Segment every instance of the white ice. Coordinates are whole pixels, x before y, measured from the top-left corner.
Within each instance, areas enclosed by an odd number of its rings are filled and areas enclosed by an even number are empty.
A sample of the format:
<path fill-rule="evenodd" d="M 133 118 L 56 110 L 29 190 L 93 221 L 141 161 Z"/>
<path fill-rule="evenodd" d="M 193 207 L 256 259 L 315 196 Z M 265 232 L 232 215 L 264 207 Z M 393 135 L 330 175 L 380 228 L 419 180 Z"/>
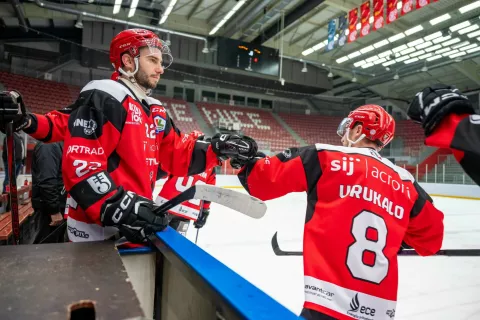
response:
<path fill-rule="evenodd" d="M 303 223 L 305 214 L 306 202 L 306 194 L 298 193 L 267 202 L 268 208 L 267 214 L 261 219 L 257 220 L 249 218 L 220 205 L 212 204 L 211 212 L 207 225 L 199 231 L 198 245 L 265 292 L 296 314 L 300 313 L 303 302 L 303 266 L 302 257 L 278 257 L 273 254 L 270 243 L 273 234 L 277 231 L 280 245 L 283 250 L 302 250 Z M 421 320 L 480 319 L 480 257 L 404 257 L 399 257 L 399 292 L 395 319 Z M 445 239 L 443 248 L 480 248 L 480 201 L 443 198 L 434 198 L 435 205 L 445 213 Z M 191 241 L 195 241 L 196 230 L 191 226 L 187 235 Z"/>

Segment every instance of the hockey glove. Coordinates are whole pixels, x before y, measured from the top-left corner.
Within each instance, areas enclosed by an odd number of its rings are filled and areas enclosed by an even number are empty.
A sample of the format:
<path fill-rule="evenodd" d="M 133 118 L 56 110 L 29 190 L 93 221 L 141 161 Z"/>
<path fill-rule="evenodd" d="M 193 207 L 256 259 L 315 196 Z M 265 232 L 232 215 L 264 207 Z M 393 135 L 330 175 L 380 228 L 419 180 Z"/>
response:
<path fill-rule="evenodd" d="M 6 124 L 13 121 L 13 130 L 16 132 L 24 129 L 29 126 L 31 116 L 27 114 L 25 105 L 24 105 L 22 97 L 19 92 L 15 91 L 11 91 L 9 92 L 5 91 L 0 93 L 0 131 L 5 132 L 5 128 Z"/>
<path fill-rule="evenodd" d="M 142 243 L 146 241 L 147 237 L 154 233 L 165 229 L 169 222 L 169 216 L 165 213 L 155 213 L 154 210 L 156 206 L 153 201 L 138 195 L 130 191 L 125 191 L 121 186 L 118 192 L 106 201 L 103 205 L 101 211 L 101 222 L 106 226 L 113 226 L 118 228 L 122 234 L 129 241 L 133 243 Z"/>
<path fill-rule="evenodd" d="M 207 219 L 209 215 L 209 209 L 203 209 L 203 210 L 200 216 L 194 223 L 194 227 L 198 229 L 203 227 L 206 223 Z"/>
<path fill-rule="evenodd" d="M 230 165 L 235 169 L 241 169 L 242 167 L 250 162 L 255 161 L 259 159 L 267 157 L 265 156 L 267 155 L 261 152 L 257 152 L 257 153 L 254 158 L 246 160 L 237 159 L 233 159 L 230 161 Z"/>
<path fill-rule="evenodd" d="M 407 111 L 408 116 L 413 120 L 422 124 L 425 131 L 425 135 L 429 136 L 444 117 L 451 113 L 464 114 L 474 114 L 474 109 L 471 103 L 466 96 L 462 94 L 456 87 L 439 84 L 433 86 L 425 88 L 420 92 L 419 92 L 411 103 Z"/>
<path fill-rule="evenodd" d="M 254 157 L 257 152 L 258 147 L 256 142 L 251 138 L 247 136 L 240 137 L 239 135 L 221 134 L 218 133 L 211 138 L 211 143 L 213 150 L 217 155 L 219 159 L 223 161 L 229 159 L 227 158 L 233 159 L 248 160 Z"/>

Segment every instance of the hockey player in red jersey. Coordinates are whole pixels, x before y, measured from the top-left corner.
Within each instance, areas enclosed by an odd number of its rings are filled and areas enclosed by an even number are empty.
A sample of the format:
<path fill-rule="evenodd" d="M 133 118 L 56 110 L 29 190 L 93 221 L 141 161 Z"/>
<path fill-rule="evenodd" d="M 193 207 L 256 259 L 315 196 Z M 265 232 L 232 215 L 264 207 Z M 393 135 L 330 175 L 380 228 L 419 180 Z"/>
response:
<path fill-rule="evenodd" d="M 230 135 L 213 137 L 211 143 L 199 141 L 180 133 L 159 101 L 149 96 L 151 89 L 155 88 L 164 70 L 172 61 L 169 47 L 152 32 L 144 29 L 127 29 L 115 36 L 110 45 L 110 60 L 115 70 L 112 79 L 91 81 L 81 91 L 80 95 L 68 112 L 52 112 L 46 115 L 32 114 L 26 112 L 19 93 L 14 91 L 0 94 L 0 120 L 2 124 L 13 120 L 15 130 L 23 130 L 37 139 L 46 142 L 64 140 L 63 166 L 62 171 L 66 189 L 69 193 L 68 232 L 70 241 L 95 241 L 111 238 L 119 231 L 131 242 L 143 242 L 147 234 L 164 229 L 169 222 L 166 213 L 157 215 L 153 213 L 155 204 L 151 199 L 157 171 L 160 164 L 168 171 L 178 176 L 185 176 L 200 173 L 219 164 L 219 159 L 240 157 L 246 160 L 256 153 L 256 143 L 251 139 Z"/>
<path fill-rule="evenodd" d="M 478 164 L 480 161 L 480 115 L 476 114 L 473 106 L 469 99 L 457 89 L 455 87 L 442 84 L 438 84 L 426 88 L 417 94 L 408 109 L 407 113 L 410 118 L 415 121 L 421 123 L 425 131 L 425 144 L 429 146 L 441 148 L 449 148 L 466 173 L 480 186 L 480 170 Z"/>
<path fill-rule="evenodd" d="M 194 226 L 199 229 L 204 226 L 210 213 L 210 201 L 201 201 L 197 199 L 193 199 L 173 208 L 168 211 L 173 217 L 169 225 L 180 233 L 185 236 L 187 232 L 191 220 L 194 220 Z M 215 185 L 216 181 L 216 177 L 215 168 L 210 168 L 204 172 L 192 176 L 184 177 L 180 177 L 169 174 L 167 180 L 164 185 L 155 201 L 156 203 L 160 205 L 170 200 L 193 185 L 204 184 Z M 203 140 L 204 136 L 202 132 L 196 130 L 190 133 L 195 139 Z"/>
<path fill-rule="evenodd" d="M 441 248 L 443 237 L 443 214 L 433 206 L 432 200 L 407 171 L 393 164 L 379 154 L 380 150 L 393 139 L 395 127 L 394 119 L 382 108 L 376 105 L 365 105 L 354 110 L 340 124 L 338 130 L 343 146 L 320 144 L 298 148 L 290 148 L 277 155 L 247 162 L 238 175 L 242 184 L 250 194 L 263 200 L 275 199 L 291 192 L 307 192 L 307 206 L 303 240 L 305 299 L 304 308 L 301 315 L 307 319 L 393 319 L 396 307 L 398 279 L 397 254 L 403 242 L 412 247 L 422 256 L 433 255 Z"/>

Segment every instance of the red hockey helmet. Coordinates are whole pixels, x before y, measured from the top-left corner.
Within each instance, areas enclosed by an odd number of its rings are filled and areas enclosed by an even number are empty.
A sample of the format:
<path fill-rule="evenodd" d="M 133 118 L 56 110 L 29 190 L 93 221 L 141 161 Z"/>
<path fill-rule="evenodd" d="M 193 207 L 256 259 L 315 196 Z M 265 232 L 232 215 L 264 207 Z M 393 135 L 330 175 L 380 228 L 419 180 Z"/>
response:
<path fill-rule="evenodd" d="M 143 29 L 127 29 L 117 34 L 112 40 L 110 46 L 110 61 L 116 71 L 112 77 L 118 76 L 118 72 L 125 74 L 132 77 L 138 70 L 138 58 L 140 54 L 140 49 L 144 47 L 148 48 L 150 53 L 147 55 L 161 55 L 163 67 L 165 69 L 169 67 L 173 60 L 169 47 L 167 46 L 165 42 L 158 38 L 156 34 L 149 30 Z M 128 53 L 135 59 L 136 69 L 129 74 L 122 69 L 122 63 L 121 58 L 124 53 Z"/>
<path fill-rule="evenodd" d="M 372 141 L 379 142 L 383 148 L 393 139 L 395 130 L 395 122 L 392 116 L 385 111 L 381 106 L 375 105 L 364 105 L 350 112 L 347 118 L 343 119 L 338 128 L 337 133 L 340 137 L 344 136 L 347 130 L 352 129 L 358 123 L 362 123 L 362 135 Z"/>

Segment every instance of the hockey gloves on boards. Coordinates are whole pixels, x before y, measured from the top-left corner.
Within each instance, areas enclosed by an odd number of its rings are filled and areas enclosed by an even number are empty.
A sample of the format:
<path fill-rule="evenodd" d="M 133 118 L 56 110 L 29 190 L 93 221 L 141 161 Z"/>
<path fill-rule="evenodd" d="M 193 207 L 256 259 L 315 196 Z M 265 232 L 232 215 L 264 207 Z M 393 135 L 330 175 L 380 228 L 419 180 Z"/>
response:
<path fill-rule="evenodd" d="M 247 136 L 240 137 L 239 135 L 223 134 L 218 133 L 211 138 L 211 143 L 213 151 L 217 154 L 218 158 L 223 161 L 229 159 L 237 159 L 247 161 L 251 159 L 256 155 L 258 147 L 256 142 L 251 138 Z"/>
<path fill-rule="evenodd" d="M 5 132 L 5 128 L 6 124 L 13 121 L 13 129 L 15 132 L 25 129 L 29 124 L 30 116 L 27 114 L 25 105 L 24 105 L 22 97 L 19 92 L 15 91 L 4 91 L 0 93 L 0 131 Z"/>
<path fill-rule="evenodd" d="M 202 213 L 196 221 L 194 221 L 194 227 L 198 229 L 203 227 L 205 225 L 210 212 L 210 210 L 208 209 L 203 209 Z"/>
<path fill-rule="evenodd" d="M 471 103 L 466 96 L 462 94 L 459 90 L 452 86 L 442 84 L 438 84 L 423 89 L 421 92 L 417 93 L 414 99 L 411 103 L 407 111 L 408 116 L 413 120 L 422 124 L 426 136 L 430 135 L 438 124 L 448 115 L 452 113 L 461 114 L 474 114 L 474 109 Z"/>
<path fill-rule="evenodd" d="M 150 234 L 164 230 L 169 223 L 169 216 L 165 213 L 155 213 L 154 211 L 157 206 L 153 201 L 138 195 L 130 191 L 125 191 L 121 186 L 118 191 L 103 204 L 101 211 L 101 222 L 106 226 L 113 226 L 118 228 L 122 234 L 129 241 L 133 243 L 143 243 Z"/>

